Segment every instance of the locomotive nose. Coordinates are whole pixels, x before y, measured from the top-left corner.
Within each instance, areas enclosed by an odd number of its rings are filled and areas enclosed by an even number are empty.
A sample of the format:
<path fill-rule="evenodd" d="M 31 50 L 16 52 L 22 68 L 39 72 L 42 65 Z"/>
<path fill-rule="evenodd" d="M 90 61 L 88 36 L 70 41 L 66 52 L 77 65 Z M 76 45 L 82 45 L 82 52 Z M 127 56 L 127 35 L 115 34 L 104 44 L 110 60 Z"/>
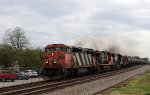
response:
<path fill-rule="evenodd" d="M 65 54 L 63 52 L 55 51 L 51 52 L 49 52 L 46 54 L 47 58 L 45 61 L 45 62 L 48 67 L 51 66 L 58 66 L 59 65 L 60 66 L 63 62 L 64 64 Z"/>

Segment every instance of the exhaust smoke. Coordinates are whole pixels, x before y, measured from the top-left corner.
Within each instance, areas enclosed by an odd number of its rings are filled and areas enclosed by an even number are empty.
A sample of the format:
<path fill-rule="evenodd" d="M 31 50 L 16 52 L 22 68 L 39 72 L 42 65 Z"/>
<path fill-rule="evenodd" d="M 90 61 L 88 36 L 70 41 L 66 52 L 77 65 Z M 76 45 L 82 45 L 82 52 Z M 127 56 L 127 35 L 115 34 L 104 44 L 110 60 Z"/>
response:
<path fill-rule="evenodd" d="M 105 50 L 109 51 L 113 53 L 119 53 L 123 55 L 127 55 L 132 56 L 139 55 L 139 49 L 134 46 L 132 46 L 135 45 L 135 42 L 130 40 L 126 40 L 126 38 L 122 37 L 116 38 L 118 37 L 114 38 L 105 37 L 95 34 L 91 34 L 93 35 L 90 35 L 78 38 L 79 39 L 75 40 L 75 46 L 77 46 L 85 48 L 90 48 L 102 51 Z M 130 44 L 128 44 L 129 42 Z M 133 45 L 132 45 L 132 42 L 133 44 Z"/>

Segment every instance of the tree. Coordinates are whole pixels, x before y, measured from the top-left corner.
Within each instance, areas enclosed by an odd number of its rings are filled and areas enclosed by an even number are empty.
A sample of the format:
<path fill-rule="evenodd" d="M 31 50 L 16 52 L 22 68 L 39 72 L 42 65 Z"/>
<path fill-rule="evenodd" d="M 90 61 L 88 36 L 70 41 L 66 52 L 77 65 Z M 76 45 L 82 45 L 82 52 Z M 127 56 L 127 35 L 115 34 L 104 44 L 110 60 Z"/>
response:
<path fill-rule="evenodd" d="M 4 37 L 4 43 L 14 47 L 16 50 L 22 50 L 28 47 L 29 45 L 29 41 L 27 39 L 25 35 L 25 31 L 20 27 L 15 27 L 14 29 L 10 29 L 6 30 Z"/>
<path fill-rule="evenodd" d="M 3 67 L 8 67 L 12 65 L 13 63 L 14 62 L 15 62 L 17 58 L 17 54 L 16 50 L 12 47 L 8 45 L 4 44 L 1 44 L 0 47 L 0 65 L 5 66 Z"/>
<path fill-rule="evenodd" d="M 19 62 L 21 66 L 22 64 L 23 68 L 24 66 L 27 67 L 39 67 L 40 66 L 42 61 L 41 56 L 41 50 L 37 49 L 26 49 L 22 51 L 20 55 L 21 56 Z"/>

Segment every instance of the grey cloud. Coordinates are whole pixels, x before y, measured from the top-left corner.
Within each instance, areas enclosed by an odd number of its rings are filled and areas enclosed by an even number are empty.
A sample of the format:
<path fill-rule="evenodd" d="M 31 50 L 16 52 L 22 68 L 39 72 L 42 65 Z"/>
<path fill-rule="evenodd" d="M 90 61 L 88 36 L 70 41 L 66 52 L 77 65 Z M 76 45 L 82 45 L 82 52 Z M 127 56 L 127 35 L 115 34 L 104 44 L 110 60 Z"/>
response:
<path fill-rule="evenodd" d="M 150 19 L 149 15 L 150 13 L 150 6 L 149 8 L 150 3 L 146 0 L 132 0 L 134 1 L 128 0 L 123 1 L 117 0 L 61 0 L 0 0 L 0 8 L 3 10 L 0 10 L 0 38 L 2 38 L 4 33 L 6 29 L 15 27 L 16 26 L 21 26 L 25 30 L 27 35 L 30 39 L 33 46 L 44 46 L 49 43 L 63 43 L 67 44 L 72 45 L 79 39 L 84 37 L 88 37 L 95 34 L 100 35 L 99 40 L 101 37 L 111 39 L 119 39 L 119 43 L 128 44 L 129 48 L 137 48 L 145 53 L 144 49 L 147 50 L 149 49 L 144 47 L 150 47 L 148 44 L 150 39 L 145 35 L 150 31 L 149 25 Z M 92 43 L 89 39 L 85 39 Z M 144 34 L 140 31 L 145 31 Z M 142 36 L 140 40 L 138 38 Z M 126 41 L 120 41 L 124 39 Z M 122 37 L 123 39 L 119 38 Z"/>

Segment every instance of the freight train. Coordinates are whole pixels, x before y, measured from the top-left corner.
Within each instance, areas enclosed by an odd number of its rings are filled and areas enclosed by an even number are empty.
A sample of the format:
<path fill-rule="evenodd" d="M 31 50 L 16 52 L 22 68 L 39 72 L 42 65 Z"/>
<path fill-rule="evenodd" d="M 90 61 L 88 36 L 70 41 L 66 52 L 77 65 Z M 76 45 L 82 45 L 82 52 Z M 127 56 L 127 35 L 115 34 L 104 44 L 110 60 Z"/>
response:
<path fill-rule="evenodd" d="M 143 64 L 147 64 L 149 63 L 149 59 L 147 58 L 141 58 L 137 56 L 132 56 L 122 55 L 118 53 L 113 53 L 106 51 L 101 51 L 87 48 L 83 48 L 74 46 L 70 46 L 62 44 L 50 44 L 45 47 L 45 52 L 44 50 L 43 54 L 42 73 L 47 76 L 52 77 L 59 76 L 63 78 L 65 77 L 72 76 L 77 76 L 82 73 L 100 73 L 106 71 L 118 70 L 118 69 L 134 65 Z"/>

